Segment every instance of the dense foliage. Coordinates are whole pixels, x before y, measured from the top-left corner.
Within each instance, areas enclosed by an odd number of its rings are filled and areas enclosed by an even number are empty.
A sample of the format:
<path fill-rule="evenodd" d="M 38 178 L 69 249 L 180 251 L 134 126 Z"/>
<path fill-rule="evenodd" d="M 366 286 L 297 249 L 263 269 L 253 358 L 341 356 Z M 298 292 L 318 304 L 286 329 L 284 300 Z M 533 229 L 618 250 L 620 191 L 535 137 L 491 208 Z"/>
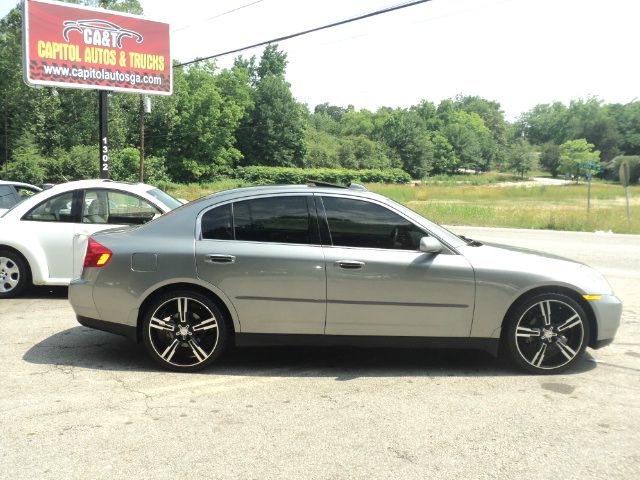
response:
<path fill-rule="evenodd" d="M 251 166 L 249 167 L 241 167 L 234 170 L 233 177 L 249 183 L 266 184 L 302 184 L 310 180 L 346 185 L 352 182 L 375 183 L 407 183 L 412 179 L 406 172 L 400 169 L 362 169 L 358 170 L 350 169 L 322 168 L 291 168 L 279 167 Z"/>
<path fill-rule="evenodd" d="M 617 157 L 632 156 L 632 167 L 640 151 L 640 102 L 607 105 L 596 98 L 578 99 L 567 105 L 558 102 L 536 106 L 512 123 L 506 121 L 499 103 L 475 96 L 458 96 L 435 104 L 425 100 L 407 108 L 383 108 L 373 111 L 324 103 L 311 108 L 296 101 L 286 80 L 287 54 L 270 44 L 259 59 L 238 57 L 230 69 L 220 69 L 212 61 L 174 69 L 174 94 L 168 97 L 152 97 L 152 112 L 145 115 L 145 181 L 206 182 L 223 176 L 241 178 L 243 174 L 262 181 L 286 182 L 295 177 L 298 182 L 321 174 L 326 181 L 363 180 L 401 170 L 413 178 L 461 172 L 512 171 L 524 176 L 539 166 L 553 174 L 584 175 L 579 166 L 587 159 L 602 163 L 605 174 L 615 179 Z M 15 7 L 0 23 L 0 177 L 38 182 L 93 177 L 98 176 L 97 99 L 96 92 L 66 89 L 31 88 L 23 84 L 21 70 L 22 11 Z M 135 181 L 138 173 L 139 117 L 139 95 L 118 93 L 109 97 L 109 127 L 112 178 Z M 142 12 L 138 0 L 86 0 L 88 4 L 138 13 Z M 315 169 L 299 177 L 298 170 L 253 169 L 257 166 Z M 394 181 L 405 181 L 408 176 L 393 174 Z M 324 169 L 340 169 L 334 174 Z"/>

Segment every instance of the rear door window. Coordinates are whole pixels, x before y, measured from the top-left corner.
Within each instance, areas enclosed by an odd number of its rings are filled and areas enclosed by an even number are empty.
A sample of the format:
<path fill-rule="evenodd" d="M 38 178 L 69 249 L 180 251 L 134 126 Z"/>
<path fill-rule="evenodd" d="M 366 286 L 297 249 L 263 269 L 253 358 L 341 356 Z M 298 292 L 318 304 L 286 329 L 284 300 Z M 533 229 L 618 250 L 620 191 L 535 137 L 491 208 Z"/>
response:
<path fill-rule="evenodd" d="M 306 196 L 280 196 L 276 197 L 260 198 L 237 202 L 233 203 L 233 211 L 235 239 L 250 241 L 307 244 L 312 243 L 311 217 L 309 213 Z"/>
<path fill-rule="evenodd" d="M 26 214 L 23 218 L 25 220 L 51 222 L 58 222 L 69 223 L 76 222 L 77 211 L 74 216 L 73 207 L 73 200 L 74 192 L 70 191 L 53 197 L 41 203 Z"/>
<path fill-rule="evenodd" d="M 205 212 L 201 220 L 201 234 L 203 239 L 231 240 L 276 243 L 307 244 L 319 244 L 316 216 L 310 214 L 310 204 L 315 209 L 312 196 L 274 196 L 240 201 L 220 206 Z"/>

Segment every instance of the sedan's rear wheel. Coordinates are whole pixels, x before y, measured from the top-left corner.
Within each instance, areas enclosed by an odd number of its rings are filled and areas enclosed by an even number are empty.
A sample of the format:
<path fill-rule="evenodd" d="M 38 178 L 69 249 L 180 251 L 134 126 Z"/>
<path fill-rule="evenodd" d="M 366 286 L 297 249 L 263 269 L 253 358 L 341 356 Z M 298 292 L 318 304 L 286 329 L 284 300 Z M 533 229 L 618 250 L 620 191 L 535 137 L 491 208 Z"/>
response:
<path fill-rule="evenodd" d="M 24 289 L 28 283 L 28 270 L 26 265 L 22 258 L 14 252 L 9 250 L 0 250 L 0 298 L 9 298 L 18 296 Z"/>
<path fill-rule="evenodd" d="M 587 346 L 589 335 L 589 321 L 582 307 L 574 300 L 566 295 L 551 293 L 545 293 L 529 298 L 519 305 L 509 319 L 505 339 L 510 356 L 517 366 L 529 372 L 539 374 L 552 374 L 562 372 L 578 361 Z"/>
<path fill-rule="evenodd" d="M 176 291 L 158 298 L 146 311 L 143 326 L 143 341 L 147 351 L 155 361 L 165 368 L 176 371 L 197 371 L 209 365 L 222 354 L 228 343 L 229 331 L 226 317 L 209 298 L 196 292 L 184 291 Z"/>

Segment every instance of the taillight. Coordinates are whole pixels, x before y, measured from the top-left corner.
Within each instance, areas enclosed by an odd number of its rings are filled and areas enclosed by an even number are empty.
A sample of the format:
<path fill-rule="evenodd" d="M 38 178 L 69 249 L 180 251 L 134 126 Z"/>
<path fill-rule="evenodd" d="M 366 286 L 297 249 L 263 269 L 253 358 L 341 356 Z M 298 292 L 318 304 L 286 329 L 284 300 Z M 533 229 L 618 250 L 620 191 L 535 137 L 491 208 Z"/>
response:
<path fill-rule="evenodd" d="M 108 249 L 91 238 L 89 238 L 86 252 L 84 260 L 84 267 L 102 267 L 107 264 L 112 256 L 112 252 Z"/>

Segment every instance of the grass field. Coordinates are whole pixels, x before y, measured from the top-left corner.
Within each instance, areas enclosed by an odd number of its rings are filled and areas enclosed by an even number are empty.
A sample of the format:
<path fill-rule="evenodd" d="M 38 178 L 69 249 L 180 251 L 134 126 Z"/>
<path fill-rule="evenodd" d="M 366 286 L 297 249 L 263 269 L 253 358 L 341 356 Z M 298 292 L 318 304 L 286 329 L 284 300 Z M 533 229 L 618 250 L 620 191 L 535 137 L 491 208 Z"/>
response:
<path fill-rule="evenodd" d="M 366 186 L 371 190 L 389 197 L 405 205 L 431 220 L 441 224 L 581 231 L 612 231 L 616 233 L 629 233 L 640 234 L 640 186 L 629 187 L 631 203 L 631 224 L 627 225 L 624 191 L 620 185 L 597 182 L 591 186 L 591 209 L 587 215 L 587 188 L 586 184 L 555 186 L 538 186 L 534 187 L 514 186 L 496 187 L 496 183 L 503 181 L 514 182 L 517 178 L 502 174 L 487 174 L 470 176 L 466 175 L 440 179 L 435 177 L 425 183 L 417 185 L 395 185 L 371 184 Z M 216 183 L 197 185 L 167 185 L 166 190 L 174 196 L 191 200 L 213 192 L 246 185 L 234 180 L 224 180 Z"/>

